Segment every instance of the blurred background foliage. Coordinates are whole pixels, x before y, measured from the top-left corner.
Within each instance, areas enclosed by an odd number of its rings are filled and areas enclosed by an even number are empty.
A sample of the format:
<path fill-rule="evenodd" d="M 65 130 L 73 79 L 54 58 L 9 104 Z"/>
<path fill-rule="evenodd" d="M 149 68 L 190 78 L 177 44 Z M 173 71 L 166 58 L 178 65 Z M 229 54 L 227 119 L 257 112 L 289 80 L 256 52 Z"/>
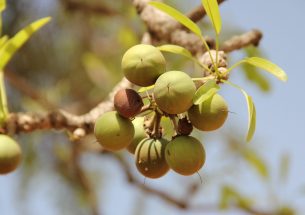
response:
<path fill-rule="evenodd" d="M 88 137 L 79 142 L 71 142 L 65 132 L 44 131 L 18 135 L 18 139 L 24 151 L 23 166 L 11 177 L 15 177 L 8 185 L 0 184 L 0 191 L 13 193 L 10 198 L 15 202 L 12 209 L 0 213 L 5 215 L 18 214 L 180 214 L 259 214 L 269 214 L 292 215 L 295 211 L 276 192 L 272 184 L 275 176 L 270 173 L 270 167 L 261 151 L 262 143 L 247 145 L 243 142 L 243 136 L 236 127 L 229 125 L 216 134 L 204 135 L 194 131 L 195 136 L 203 138 L 208 152 L 208 161 L 200 174 L 203 180 L 202 185 L 198 176 L 184 177 L 171 173 L 159 180 L 144 180 L 135 169 L 132 156 L 126 152 L 112 154 L 101 152 L 93 137 Z M 123 0 L 110 1 L 102 0 L 8 0 L 8 5 L 4 15 L 4 34 L 11 36 L 31 22 L 45 16 L 51 16 L 53 21 L 33 36 L 30 40 L 15 56 L 5 71 L 10 111 L 45 112 L 58 107 L 76 114 L 84 114 L 106 97 L 112 88 L 122 77 L 120 66 L 121 57 L 127 48 L 140 42 L 145 27 L 137 15 L 131 1 Z M 179 56 L 165 54 L 170 69 L 177 69 L 186 71 L 194 77 L 199 76 L 201 72 L 194 64 Z M 243 70 L 245 79 L 254 84 L 263 92 L 269 92 L 271 88 L 270 82 L 262 73 L 254 72 L 255 68 L 244 65 Z M 290 157 L 285 153 L 278 165 L 278 186 L 285 186 L 285 180 L 289 174 Z M 244 31 L 232 23 L 224 23 L 230 28 L 222 34 L 222 41 Z M 241 51 L 241 55 L 248 56 L 264 55 L 260 49 L 249 47 Z M 212 29 L 205 18 L 200 24 L 206 34 L 211 35 Z M 165 1 L 179 9 L 185 7 L 185 1 Z M 241 180 L 255 179 L 256 184 L 251 186 Z M 181 201 L 181 205 L 167 198 L 166 195 Z M 4 200 L 0 205 L 0 211 L 7 204 L 12 204 Z M 158 193 L 151 192 L 147 187 L 161 191 L 163 196 Z M 179 210 L 184 207 L 183 202 L 191 209 Z M 222 143 L 215 147 L 214 141 Z"/>

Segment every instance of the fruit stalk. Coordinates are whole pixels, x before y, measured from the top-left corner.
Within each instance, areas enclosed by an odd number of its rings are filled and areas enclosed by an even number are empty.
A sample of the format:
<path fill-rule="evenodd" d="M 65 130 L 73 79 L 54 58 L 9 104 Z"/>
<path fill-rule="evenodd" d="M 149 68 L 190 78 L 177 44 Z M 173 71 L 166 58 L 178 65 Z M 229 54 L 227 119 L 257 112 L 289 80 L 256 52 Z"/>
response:
<path fill-rule="evenodd" d="M 153 130 L 151 136 L 156 139 L 162 138 L 161 137 L 162 135 L 160 129 L 160 124 L 162 115 L 157 111 L 155 111 L 155 114 L 153 126 Z"/>

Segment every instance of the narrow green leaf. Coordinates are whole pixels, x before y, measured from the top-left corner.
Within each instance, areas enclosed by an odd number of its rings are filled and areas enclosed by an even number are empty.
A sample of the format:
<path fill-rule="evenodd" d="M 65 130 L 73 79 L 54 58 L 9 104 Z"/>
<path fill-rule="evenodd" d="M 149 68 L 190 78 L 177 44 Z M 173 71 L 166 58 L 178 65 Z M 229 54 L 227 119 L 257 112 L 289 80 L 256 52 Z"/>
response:
<path fill-rule="evenodd" d="M 50 16 L 46 18 L 43 18 L 31 24 L 20 31 L 13 37 L 8 41 L 5 44 L 1 49 L 0 52 L 0 69 L 3 69 L 5 66 L 9 61 L 17 50 L 31 37 L 31 35 L 51 20 Z"/>
<path fill-rule="evenodd" d="M 271 86 L 268 80 L 263 74 L 259 72 L 257 67 L 254 67 L 248 64 L 243 64 L 242 67 L 243 71 L 245 75 L 248 80 L 256 85 L 257 85 L 258 88 L 264 92 L 269 92 L 271 88 Z"/>
<path fill-rule="evenodd" d="M 203 68 L 207 70 L 209 70 L 209 68 L 208 68 L 200 62 L 195 58 L 192 56 L 191 52 L 183 47 L 177 45 L 167 44 L 165 45 L 164 45 L 157 47 L 160 51 L 173 53 L 176 54 L 181 55 L 191 60 L 198 65 Z"/>
<path fill-rule="evenodd" d="M 256 127 L 256 109 L 251 96 L 249 96 L 244 90 L 243 93 L 245 97 L 246 97 L 248 109 L 248 130 L 247 139 L 246 137 L 247 142 L 250 142 L 253 137 Z"/>
<path fill-rule="evenodd" d="M 285 153 L 286 154 L 283 154 L 281 158 L 280 169 L 280 177 L 282 181 L 285 181 L 287 177 L 290 165 L 290 158 L 289 154 Z"/>
<path fill-rule="evenodd" d="M 5 122 L 8 115 L 7 99 L 5 87 L 4 82 L 3 75 L 4 77 L 3 71 L 0 70 L 0 126 L 2 126 L 4 122 Z"/>
<path fill-rule="evenodd" d="M 222 24 L 220 13 L 217 0 L 201 0 L 203 6 L 206 12 L 212 23 L 216 33 L 219 34 L 221 30 Z"/>
<path fill-rule="evenodd" d="M 0 0 L 0 14 L 6 7 L 6 1 L 4 0 Z"/>
<path fill-rule="evenodd" d="M 237 205 L 242 208 L 248 208 L 252 205 L 253 201 L 250 199 L 241 195 L 234 187 L 230 186 L 227 185 L 222 187 L 219 205 L 220 209 L 224 209 L 228 208 L 231 204 Z"/>
<path fill-rule="evenodd" d="M 246 138 L 247 142 L 250 142 L 253 137 L 255 131 L 256 125 L 256 111 L 255 106 L 253 102 L 252 97 L 247 94 L 245 90 L 244 90 L 240 87 L 239 86 L 228 81 L 223 80 L 223 82 L 228 84 L 238 89 L 242 92 L 245 97 L 247 102 L 248 112 L 248 127 L 247 136 Z"/>
<path fill-rule="evenodd" d="M 138 93 L 140 93 L 150 90 L 154 88 L 154 85 L 150 85 L 152 86 L 145 87 L 141 87 L 138 91 Z"/>
<path fill-rule="evenodd" d="M 243 61 L 252 65 L 258 67 L 267 71 L 272 74 L 276 77 L 282 81 L 287 81 L 288 78 L 286 74 L 283 69 L 280 68 L 280 67 L 273 63 L 263 58 L 255 57 L 250 57 L 252 58 L 247 58 L 243 60 Z"/>
<path fill-rule="evenodd" d="M 4 36 L 0 38 L 0 50 L 1 48 L 5 43 L 8 39 L 8 36 Z"/>
<path fill-rule="evenodd" d="M 270 84 L 268 79 L 265 75 L 265 74 L 259 72 L 259 68 L 258 68 L 246 63 L 245 62 L 242 66 L 243 71 L 246 77 L 251 83 L 255 84 L 258 88 L 264 92 L 269 92 L 271 89 L 271 84 Z M 260 57 L 264 55 L 263 54 L 260 49 L 254 46 L 250 46 L 243 49 L 243 50 L 247 56 L 248 57 L 252 57 L 256 56 Z"/>
<path fill-rule="evenodd" d="M 199 27 L 191 20 L 186 16 L 180 12 L 168 5 L 160 2 L 149 2 L 150 5 L 164 12 L 189 29 L 194 33 L 200 37 L 202 36 L 201 31 Z"/>
<path fill-rule="evenodd" d="M 260 176 L 266 179 L 268 178 L 269 174 L 269 172 L 265 162 L 264 161 L 255 151 L 248 149 L 246 149 L 241 152 L 245 160 L 258 172 Z"/>
<path fill-rule="evenodd" d="M 214 95 L 219 91 L 220 87 L 217 85 L 215 80 L 209 80 L 199 88 L 196 92 L 193 98 L 193 103 L 196 105 L 198 105 L 203 102 L 207 100 Z"/>
<path fill-rule="evenodd" d="M 183 47 L 176 45 L 167 44 L 165 45 L 164 45 L 157 47 L 160 51 L 167 52 L 168 52 L 181 55 L 193 60 L 193 56 L 192 55 L 188 50 Z"/>
<path fill-rule="evenodd" d="M 2 33 L 2 14 L 1 14 L 4 9 L 5 11 L 6 5 L 6 1 L 4 0 L 0 0 L 0 37 Z"/>

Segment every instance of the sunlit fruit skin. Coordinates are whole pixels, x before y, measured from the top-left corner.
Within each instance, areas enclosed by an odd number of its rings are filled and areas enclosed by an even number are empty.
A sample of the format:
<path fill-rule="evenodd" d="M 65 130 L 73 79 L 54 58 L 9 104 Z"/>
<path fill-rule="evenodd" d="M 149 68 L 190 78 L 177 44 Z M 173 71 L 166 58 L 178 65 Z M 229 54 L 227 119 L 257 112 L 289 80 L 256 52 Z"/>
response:
<path fill-rule="evenodd" d="M 143 139 L 147 138 L 147 136 L 146 134 L 143 126 L 144 122 L 144 117 L 136 117 L 132 122 L 133 125 L 135 130 L 133 141 L 127 146 L 127 150 L 131 153 L 134 154 L 137 146 Z"/>
<path fill-rule="evenodd" d="M 157 104 L 159 108 L 167 113 L 172 114 L 177 114 L 185 112 L 193 105 L 192 100 L 195 93 L 196 89 L 195 85 L 190 76 L 183 72 L 179 71 L 170 71 L 163 74 L 157 79 L 153 92 L 154 97 Z"/>
<path fill-rule="evenodd" d="M 114 99 L 114 106 L 117 112 L 122 116 L 126 118 L 132 118 L 136 116 L 141 110 L 141 109 L 143 106 L 144 105 L 141 97 L 135 90 L 131 89 L 121 89 L 115 94 Z"/>
<path fill-rule="evenodd" d="M 110 111 L 112 112 L 107 112 L 102 115 L 97 119 L 95 124 L 94 133 L 98 142 L 107 150 L 112 151 L 117 151 L 122 149 L 128 146 L 132 142 L 134 135 L 134 128 L 132 122 L 128 119 L 121 116 L 115 111 Z"/>
<path fill-rule="evenodd" d="M 126 51 L 122 59 L 122 69 L 126 78 L 131 82 L 137 85 L 142 86 L 149 86 L 154 84 L 156 80 L 160 75 L 166 71 L 166 62 L 164 57 L 160 51 L 155 47 L 151 45 L 141 44 L 132 47 Z"/>
<path fill-rule="evenodd" d="M 168 164 L 166 162 L 164 152 L 165 152 L 165 148 L 168 142 L 167 140 L 163 139 L 146 138 L 140 142 L 137 147 L 135 153 L 136 156 L 135 161 L 138 171 L 146 177 L 151 178 L 158 178 L 164 175 L 168 172 L 169 168 Z"/>
<path fill-rule="evenodd" d="M 20 163 L 22 154 L 20 146 L 16 143 L 17 142 L 8 136 L 0 134 L 0 174 L 5 174 L 9 173 L 13 171 L 17 168 Z"/>
<path fill-rule="evenodd" d="M 209 99 L 198 105 L 194 105 L 189 109 L 188 114 L 190 120 L 194 127 L 202 131 L 211 131 L 215 130 L 219 128 L 223 125 L 227 118 L 228 114 L 228 107 L 226 102 L 223 98 L 223 97 L 218 94 L 215 94 L 214 96 Z"/>
<path fill-rule="evenodd" d="M 165 157 L 167 162 L 171 169 L 180 174 L 186 176 L 191 175 L 197 172 L 201 169 L 205 162 L 205 150 L 203 146 L 200 141 L 195 138 L 191 136 L 179 136 L 174 139 L 167 144 L 165 151 Z"/>

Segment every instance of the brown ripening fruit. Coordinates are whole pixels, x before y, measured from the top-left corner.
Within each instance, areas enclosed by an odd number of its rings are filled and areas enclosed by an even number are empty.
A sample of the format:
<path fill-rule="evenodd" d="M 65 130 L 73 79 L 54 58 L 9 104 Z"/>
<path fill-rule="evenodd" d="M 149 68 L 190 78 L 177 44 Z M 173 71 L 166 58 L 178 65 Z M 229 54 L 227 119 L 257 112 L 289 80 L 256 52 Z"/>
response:
<path fill-rule="evenodd" d="M 132 118 L 136 116 L 140 111 L 144 104 L 143 103 L 142 99 L 138 93 L 135 90 L 131 89 L 121 89 L 115 94 L 114 99 L 114 106 L 118 113 L 122 116 L 126 118 Z"/>
<path fill-rule="evenodd" d="M 219 128 L 223 125 L 227 118 L 228 114 L 228 107 L 226 102 L 223 98 L 223 97 L 218 94 L 215 94 L 214 96 L 198 105 L 194 105 L 189 109 L 188 114 L 190 120 L 194 127 L 200 130 L 205 131 L 211 131 L 215 130 Z"/>
<path fill-rule="evenodd" d="M 146 177 L 153 178 L 158 178 L 164 175 L 168 172 L 169 168 L 168 164 L 166 162 L 164 152 L 165 152 L 165 148 L 168 142 L 167 140 L 163 139 L 144 138 L 138 145 L 135 153 L 136 157 L 135 161 L 138 171 Z"/>
<path fill-rule="evenodd" d="M 165 59 L 160 50 L 153 46 L 144 44 L 140 44 L 132 47 L 126 51 L 122 59 L 122 69 L 126 78 L 131 82 L 135 84 L 143 87 L 153 85 L 159 76 L 166 71 L 166 63 Z"/>
<path fill-rule="evenodd" d="M 155 100 L 159 108 L 167 113 L 172 114 L 177 114 L 185 112 L 193 105 L 192 100 L 194 95 L 196 91 L 196 88 L 194 83 L 188 74 L 180 71 L 170 71 L 163 74 L 157 79 L 153 92 Z"/>
<path fill-rule="evenodd" d="M 17 142 L 8 136 L 0 134 L 0 174 L 6 174 L 11 172 L 15 170 L 18 166 L 21 160 L 21 155 L 22 153 L 20 147 L 17 143 L 15 143 Z"/>
<path fill-rule="evenodd" d="M 94 133 L 97 140 L 100 144 L 102 146 L 107 150 L 112 151 L 117 151 L 122 149 L 128 146 L 132 142 L 134 135 L 134 128 L 132 122 L 128 119 L 121 116 L 115 111 L 110 111 L 112 112 L 107 112 L 102 115 L 96 120 L 95 124 Z"/>
<path fill-rule="evenodd" d="M 167 162 L 171 169 L 180 174 L 186 176 L 191 175 L 197 172 L 201 169 L 205 162 L 205 151 L 203 146 L 200 141 L 195 138 L 191 136 L 179 136 L 174 139 L 167 144 L 165 151 L 165 157 Z"/>
<path fill-rule="evenodd" d="M 132 121 L 133 127 L 134 125 L 135 132 L 133 140 L 128 146 L 127 149 L 130 153 L 134 154 L 137 146 L 141 141 L 147 137 L 144 127 L 144 117 L 137 117 Z"/>
<path fill-rule="evenodd" d="M 191 134 L 191 133 L 193 130 L 193 126 L 188 120 L 185 116 L 184 118 L 180 119 L 179 118 L 178 125 L 178 133 L 182 135 L 187 135 Z"/>

